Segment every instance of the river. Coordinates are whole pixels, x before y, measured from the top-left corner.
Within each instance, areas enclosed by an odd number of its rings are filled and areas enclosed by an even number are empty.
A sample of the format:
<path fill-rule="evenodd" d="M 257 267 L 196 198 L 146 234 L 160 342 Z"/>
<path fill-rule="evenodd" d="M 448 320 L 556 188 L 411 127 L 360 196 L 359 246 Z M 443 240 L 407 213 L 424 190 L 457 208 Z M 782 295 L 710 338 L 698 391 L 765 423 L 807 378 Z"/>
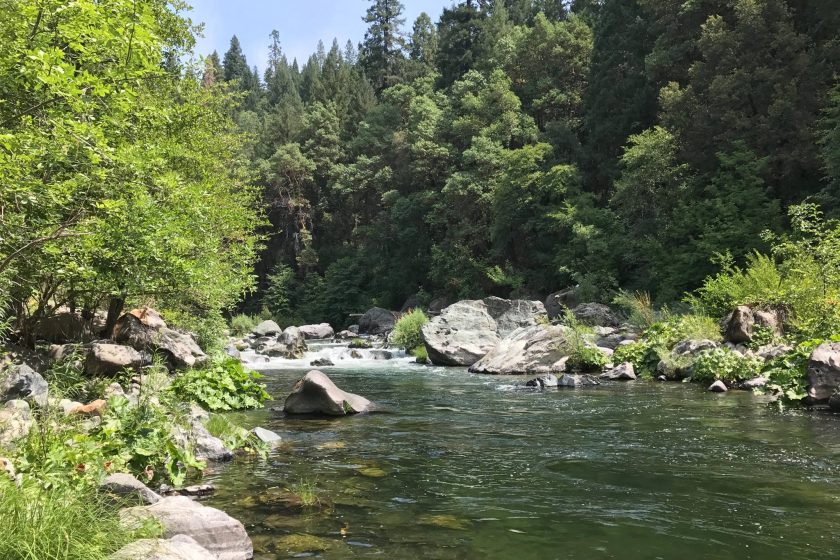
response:
<path fill-rule="evenodd" d="M 616 383 L 593 388 L 539 391 L 520 388 L 521 380 L 473 375 L 461 369 L 420 366 L 401 356 L 389 361 L 337 359 L 345 350 L 325 347 L 301 361 L 277 360 L 259 365 L 271 394 L 278 398 L 264 410 L 235 416 L 245 426 L 261 425 L 280 433 L 285 442 L 265 459 L 241 458 L 206 477 L 219 489 L 209 502 L 243 521 L 254 541 L 257 559 L 314 557 L 340 560 L 345 558 L 541 560 L 550 559 L 803 559 L 840 557 L 840 417 L 805 411 L 781 411 L 749 393 L 710 394 L 693 385 L 654 382 Z M 276 410 L 311 358 L 333 356 L 338 367 L 322 368 L 341 388 L 369 397 L 380 409 L 374 413 L 328 420 L 285 418 Z M 314 489 L 320 504 L 302 508 L 288 500 L 288 490 Z"/>

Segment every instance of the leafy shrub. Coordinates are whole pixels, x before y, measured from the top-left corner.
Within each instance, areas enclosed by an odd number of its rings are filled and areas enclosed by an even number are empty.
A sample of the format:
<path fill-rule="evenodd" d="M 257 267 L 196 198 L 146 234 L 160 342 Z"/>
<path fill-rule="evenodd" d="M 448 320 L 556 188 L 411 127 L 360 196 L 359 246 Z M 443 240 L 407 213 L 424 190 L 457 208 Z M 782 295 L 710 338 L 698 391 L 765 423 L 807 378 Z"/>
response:
<path fill-rule="evenodd" d="M 617 364 L 628 362 L 632 364 L 637 374 L 645 377 L 649 377 L 653 375 L 660 360 L 660 356 L 656 349 L 646 342 L 635 342 L 631 344 L 621 345 L 616 348 L 613 357 L 613 362 Z"/>
<path fill-rule="evenodd" d="M 429 363 L 428 352 L 424 344 L 411 350 L 411 354 L 416 358 L 417 363 L 425 364 Z"/>
<path fill-rule="evenodd" d="M 120 522 L 117 508 L 108 502 L 91 487 L 78 488 L 67 486 L 60 486 L 46 489 L 36 482 L 29 480 L 18 486 L 4 476 L 0 478 L 0 517 L 4 523 L 4 528 L 0 535 L 0 558 L 7 560 L 68 560 L 82 558 L 92 560 L 104 560 L 121 547 L 137 539 L 156 537 L 162 533 L 158 524 L 145 524 L 138 530 L 127 530 Z"/>
<path fill-rule="evenodd" d="M 209 366 L 190 370 L 180 376 L 173 382 L 172 389 L 179 398 L 196 403 L 213 412 L 261 408 L 264 401 L 270 398 L 262 384 L 257 382 L 262 376 L 245 368 L 239 360 L 226 357 L 212 362 Z"/>
<path fill-rule="evenodd" d="M 717 380 L 721 380 L 729 383 L 746 380 L 755 377 L 760 374 L 763 363 L 760 358 L 747 357 L 726 348 L 717 348 L 700 353 L 695 359 L 693 369 L 692 380 L 710 383 Z"/>
<path fill-rule="evenodd" d="M 257 321 L 254 317 L 244 314 L 240 314 L 233 316 L 230 320 L 230 331 L 233 336 L 242 337 L 250 334 L 257 325 Z"/>
<path fill-rule="evenodd" d="M 589 373 L 602 371 L 609 361 L 608 357 L 598 348 L 590 346 L 581 346 L 571 353 L 568 360 L 567 365 L 574 370 Z"/>
<path fill-rule="evenodd" d="M 221 351 L 225 344 L 225 335 L 228 325 L 221 312 L 213 312 L 201 315 L 193 312 L 183 312 L 175 310 L 167 310 L 162 312 L 170 327 L 183 329 L 194 333 L 198 344 L 205 352 L 210 353 Z"/>
<path fill-rule="evenodd" d="M 401 317 L 397 322 L 391 336 L 391 340 L 396 346 L 401 347 L 407 350 L 412 350 L 417 348 L 423 346 L 423 340 L 421 332 L 422 327 L 430 321 L 421 309 L 415 309 Z"/>

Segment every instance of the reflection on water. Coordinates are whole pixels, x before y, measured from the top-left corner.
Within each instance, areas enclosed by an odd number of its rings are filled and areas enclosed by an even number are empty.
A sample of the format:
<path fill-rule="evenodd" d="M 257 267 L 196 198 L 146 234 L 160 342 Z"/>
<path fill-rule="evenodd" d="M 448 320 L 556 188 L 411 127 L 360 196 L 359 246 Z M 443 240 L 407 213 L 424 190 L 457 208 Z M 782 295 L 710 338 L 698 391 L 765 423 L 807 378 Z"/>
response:
<path fill-rule="evenodd" d="M 303 557 L 414 559 L 708 559 L 826 558 L 840 555 L 840 478 L 836 460 L 840 445 L 840 419 L 828 415 L 776 411 L 746 393 L 715 395 L 687 385 L 642 383 L 603 386 L 589 389 L 541 392 L 516 388 L 511 379 L 480 377 L 459 370 L 419 367 L 404 358 L 390 361 L 347 361 L 325 370 L 340 387 L 375 400 L 383 412 L 338 419 L 288 419 L 268 408 L 278 406 L 296 379 L 308 369 L 306 361 L 266 364 L 266 382 L 278 401 L 263 410 L 238 417 L 247 427 L 262 425 L 281 434 L 285 443 L 265 460 L 241 459 L 209 475 L 219 491 L 210 501 L 246 523 L 260 559 Z M 287 497 L 302 488 L 314 489 L 318 503 L 305 508 Z"/>

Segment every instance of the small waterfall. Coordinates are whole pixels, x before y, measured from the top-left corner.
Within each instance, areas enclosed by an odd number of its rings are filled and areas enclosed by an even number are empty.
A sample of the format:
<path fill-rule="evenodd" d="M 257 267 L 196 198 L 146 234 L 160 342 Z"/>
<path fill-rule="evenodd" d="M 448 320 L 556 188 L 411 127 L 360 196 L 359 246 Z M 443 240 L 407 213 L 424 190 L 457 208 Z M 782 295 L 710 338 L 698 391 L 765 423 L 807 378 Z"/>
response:
<path fill-rule="evenodd" d="M 363 348 L 350 348 L 348 343 L 344 342 L 320 341 L 308 341 L 308 350 L 302 359 L 291 359 L 263 356 L 251 350 L 242 352 L 242 360 L 250 368 L 259 370 L 278 369 L 295 369 L 316 368 L 329 370 L 331 368 L 353 368 L 404 367 L 415 363 L 415 358 L 409 355 L 401 349 L 385 347 Z M 330 362 L 334 365 L 310 365 L 316 362 L 325 362 Z"/>

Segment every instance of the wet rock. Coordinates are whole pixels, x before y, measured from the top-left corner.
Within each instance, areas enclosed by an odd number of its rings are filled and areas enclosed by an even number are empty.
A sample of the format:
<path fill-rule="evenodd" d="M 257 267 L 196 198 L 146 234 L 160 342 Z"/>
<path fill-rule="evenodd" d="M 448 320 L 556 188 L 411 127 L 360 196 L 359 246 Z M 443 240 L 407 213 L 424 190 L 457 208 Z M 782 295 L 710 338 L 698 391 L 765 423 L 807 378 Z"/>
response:
<path fill-rule="evenodd" d="M 105 492 L 123 498 L 140 498 L 145 504 L 154 504 L 161 500 L 161 496 L 154 492 L 136 478 L 131 475 L 123 473 L 116 473 L 108 476 L 100 485 L 100 489 Z"/>
<path fill-rule="evenodd" d="M 389 360 L 393 359 L 393 353 L 389 351 L 380 349 L 374 349 L 370 351 L 370 355 L 373 360 L 378 360 L 380 361 L 385 360 Z"/>
<path fill-rule="evenodd" d="M 628 362 L 629 363 L 623 363 L 603 373 L 600 377 L 602 379 L 617 381 L 633 381 L 637 379 L 633 364 Z"/>
<path fill-rule="evenodd" d="M 768 383 L 768 379 L 762 376 L 758 376 L 749 380 L 743 381 L 739 386 L 740 389 L 745 390 L 751 390 L 763 387 Z"/>
<path fill-rule="evenodd" d="M 193 497 L 204 497 L 212 495 L 216 490 L 215 486 L 208 484 L 203 484 L 201 485 L 193 485 L 182 488 L 177 491 L 178 495 Z"/>
<path fill-rule="evenodd" d="M 0 411 L 0 446 L 7 446 L 27 436 L 34 424 L 31 414 L 30 406 L 26 401 L 20 400 L 11 400 L 6 403 Z"/>
<path fill-rule="evenodd" d="M 557 377 L 552 374 L 548 374 L 543 376 L 527 381 L 525 385 L 527 387 L 531 387 L 543 389 L 548 388 L 552 388 L 557 387 L 559 382 Z"/>
<path fill-rule="evenodd" d="M 564 374 L 558 381 L 558 387 L 565 387 L 574 388 L 600 385 L 600 382 L 593 376 L 585 374 Z"/>
<path fill-rule="evenodd" d="M 315 325 L 305 325 L 298 328 L 306 340 L 321 340 L 333 338 L 335 333 L 332 327 L 327 322 Z"/>
<path fill-rule="evenodd" d="M 310 366 L 315 367 L 330 367 L 335 365 L 330 359 L 324 358 L 320 358 L 310 362 Z"/>
<path fill-rule="evenodd" d="M 10 366 L 5 372 L 0 372 L 0 378 L 5 374 L 5 378 L 0 386 L 0 401 L 5 402 L 17 399 L 28 400 L 42 407 L 46 406 L 48 401 L 48 385 L 44 378 L 27 365 L 22 364 Z"/>
<path fill-rule="evenodd" d="M 208 358 L 198 345 L 193 337 L 189 334 L 168 328 L 157 313 L 149 308 L 142 310 L 134 310 L 122 316 L 118 321 L 114 330 L 114 340 L 118 343 L 130 346 L 136 350 L 160 355 L 165 358 L 170 369 L 181 369 L 200 365 L 206 362 Z"/>
<path fill-rule="evenodd" d="M 751 342 L 753 340 L 754 328 L 759 326 L 770 330 L 774 336 L 782 336 L 783 315 L 779 311 L 758 309 L 748 306 L 738 306 L 721 322 L 725 340 L 735 344 Z"/>
<path fill-rule="evenodd" d="M 369 310 L 359 319 L 359 328 L 358 332 L 362 334 L 381 335 L 389 333 L 394 327 L 396 323 L 396 313 L 382 308 L 377 307 Z"/>
<path fill-rule="evenodd" d="M 352 359 L 361 359 L 363 358 L 362 353 L 355 349 L 352 349 L 349 354 Z"/>
<path fill-rule="evenodd" d="M 338 388 L 327 375 L 317 370 L 312 370 L 296 383 L 284 404 L 284 411 L 288 414 L 321 414 L 333 416 L 340 416 L 368 411 L 371 404 L 370 401 L 361 396 L 346 392 Z"/>
<path fill-rule="evenodd" d="M 136 370 L 151 362 L 133 347 L 121 345 L 102 343 L 95 343 L 90 348 L 85 363 L 85 370 L 88 375 L 96 377 L 111 377 L 127 369 Z"/>
<path fill-rule="evenodd" d="M 809 400 L 813 403 L 827 402 L 830 397 L 840 389 L 840 342 L 836 343 L 826 343 L 819 346 L 813 351 L 809 359 L 807 374 Z"/>
<path fill-rule="evenodd" d="M 257 427 L 252 430 L 253 434 L 261 441 L 266 444 L 272 445 L 280 443 L 282 439 L 281 436 L 272 431 L 265 429 L 261 427 Z"/>
<path fill-rule="evenodd" d="M 584 303 L 575 307 L 572 311 L 576 319 L 581 323 L 588 326 L 617 327 L 620 325 L 620 317 L 606 305 L 598 303 Z"/>
<path fill-rule="evenodd" d="M 565 355 L 560 349 L 565 339 L 565 327 L 537 325 L 518 329 L 502 340 L 482 358 L 470 367 L 470 372 L 477 373 L 499 375 L 512 375 L 559 372 L 563 369 L 556 369 L 555 364 Z"/>
<path fill-rule="evenodd" d="M 723 393 L 728 391 L 726 384 L 720 380 L 716 380 L 713 384 L 709 386 L 708 391 L 718 393 Z"/>
<path fill-rule="evenodd" d="M 111 556 L 109 560 L 218 560 L 218 557 L 199 545 L 193 538 L 183 535 L 177 535 L 168 540 L 160 539 L 144 539 L 136 541 L 127 545 Z"/>
<path fill-rule="evenodd" d="M 152 518 L 161 523 L 164 531 L 164 537 L 171 538 L 177 535 L 185 535 L 194 539 L 196 543 L 214 555 L 219 560 L 249 560 L 253 555 L 253 546 L 242 523 L 217 509 L 204 506 L 187 497 L 175 496 L 163 498 L 153 505 L 130 508 L 121 511 L 120 516 L 128 526 L 136 526 L 145 519 Z"/>
<path fill-rule="evenodd" d="M 283 329 L 275 322 L 271 320 L 265 320 L 260 323 L 253 329 L 252 333 L 258 337 L 267 337 L 276 336 L 283 332 Z"/>

